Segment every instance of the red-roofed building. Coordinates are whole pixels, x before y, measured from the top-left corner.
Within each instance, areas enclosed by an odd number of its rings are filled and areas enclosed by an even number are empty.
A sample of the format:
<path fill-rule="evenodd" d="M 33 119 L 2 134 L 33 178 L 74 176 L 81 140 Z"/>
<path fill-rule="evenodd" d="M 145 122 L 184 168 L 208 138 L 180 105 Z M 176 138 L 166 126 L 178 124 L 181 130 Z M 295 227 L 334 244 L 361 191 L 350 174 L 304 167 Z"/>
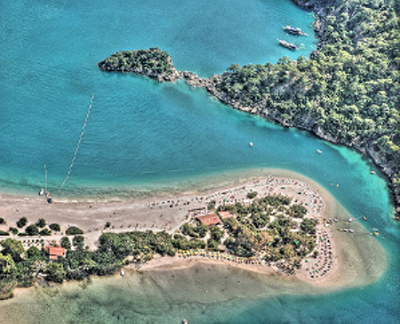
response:
<path fill-rule="evenodd" d="M 228 211 L 219 211 L 219 214 L 222 219 L 232 218 L 234 216 Z"/>
<path fill-rule="evenodd" d="M 47 246 L 46 249 L 49 253 L 49 259 L 52 260 L 57 260 L 59 256 L 65 257 L 66 251 L 64 248 L 60 247 Z"/>
<path fill-rule="evenodd" d="M 221 221 L 219 217 L 214 213 L 210 213 L 205 215 L 195 217 L 204 225 L 213 226 L 217 224 L 221 223 Z"/>

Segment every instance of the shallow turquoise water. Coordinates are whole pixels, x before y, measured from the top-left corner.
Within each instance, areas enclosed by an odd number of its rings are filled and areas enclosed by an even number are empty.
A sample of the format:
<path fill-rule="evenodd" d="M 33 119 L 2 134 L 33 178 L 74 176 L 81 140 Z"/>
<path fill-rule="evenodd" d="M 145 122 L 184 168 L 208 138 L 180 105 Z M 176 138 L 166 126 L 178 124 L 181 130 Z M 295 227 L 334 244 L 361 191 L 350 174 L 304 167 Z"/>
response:
<path fill-rule="evenodd" d="M 262 167 L 281 168 L 298 172 L 320 183 L 354 216 L 367 215 L 369 228 L 378 227 L 382 233 L 380 241 L 388 252 L 389 268 L 383 278 L 374 285 L 318 298 L 301 296 L 217 305 L 207 308 L 207 313 L 198 305 L 189 305 L 185 316 L 201 323 L 220 322 L 235 323 L 260 322 L 396 322 L 399 318 L 398 308 L 400 280 L 396 270 L 400 268 L 398 254 L 400 227 L 391 220 L 392 206 L 386 182 L 380 174 L 373 176 L 368 172 L 375 168 L 358 154 L 348 149 L 327 144 L 302 131 L 290 130 L 233 110 L 212 99 L 201 89 L 192 90 L 182 82 L 175 84 L 160 84 L 138 76 L 102 73 L 95 64 L 115 51 L 145 48 L 156 46 L 169 52 L 177 68 L 207 76 L 224 71 L 230 64 L 275 62 L 282 56 L 308 55 L 316 46 L 311 27 L 312 15 L 297 8 L 289 1 L 255 1 L 250 4 L 239 0 L 209 1 L 153 1 L 124 3 L 117 1 L 98 1 L 94 4 L 81 1 L 47 1 L 1 3 L 0 10 L 2 16 L 0 32 L 2 72 L 0 76 L 0 123 L 2 130 L 0 141 L 0 186 L 3 190 L 35 194 L 44 183 L 43 162 L 47 164 L 49 172 L 49 188 L 54 195 L 66 175 L 86 114 L 92 92 L 96 95 L 92 111 L 72 174 L 63 191 L 64 195 L 75 197 L 83 195 L 121 195 L 143 189 L 150 190 L 175 188 L 223 172 Z M 287 24 L 300 27 L 312 36 L 299 38 L 285 35 L 281 26 Z M 276 37 L 304 44 L 304 49 L 293 53 L 277 45 Z M 91 306 L 112 313 L 112 308 L 105 310 L 100 303 Z M 315 154 L 319 148 L 324 154 Z"/>

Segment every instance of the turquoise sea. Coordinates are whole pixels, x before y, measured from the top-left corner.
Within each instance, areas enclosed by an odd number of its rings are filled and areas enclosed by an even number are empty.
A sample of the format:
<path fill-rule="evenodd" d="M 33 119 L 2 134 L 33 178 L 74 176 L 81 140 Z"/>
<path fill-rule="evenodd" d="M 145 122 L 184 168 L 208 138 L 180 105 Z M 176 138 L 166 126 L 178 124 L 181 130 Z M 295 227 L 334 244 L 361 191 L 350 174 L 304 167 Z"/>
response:
<path fill-rule="evenodd" d="M 298 295 L 252 300 L 231 296 L 229 302 L 193 303 L 188 300 L 183 309 L 190 323 L 272 323 L 279 322 L 302 323 L 325 323 L 370 322 L 395 323 L 399 321 L 400 261 L 398 250 L 400 243 L 400 227 L 392 220 L 393 206 L 386 180 L 371 162 L 352 150 L 326 143 L 303 131 L 287 129 L 234 110 L 214 100 L 202 89 L 192 89 L 183 82 L 163 84 L 138 76 L 101 72 L 95 64 L 116 51 L 158 47 L 169 52 L 177 69 L 192 71 L 204 77 L 223 72 L 232 62 L 241 64 L 275 62 L 282 56 L 306 56 L 317 47 L 311 26 L 314 15 L 298 8 L 289 0 L 269 0 L 245 2 L 240 0 L 196 1 L 173 0 L 165 2 L 159 0 L 141 1 L 21 1 L 0 1 L 0 57 L 2 68 L 0 76 L 0 187 L 2 191 L 33 195 L 44 185 L 43 163 L 47 164 L 49 187 L 54 197 L 67 173 L 82 127 L 92 93 L 95 97 L 87 127 L 70 177 L 59 197 L 86 197 L 133 196 L 161 190 L 167 191 L 193 189 L 199 183 L 218 175 L 262 168 L 278 168 L 297 172 L 321 184 L 355 217 L 364 215 L 368 218 L 367 229 L 379 228 L 381 235 L 378 239 L 388 253 L 388 270 L 376 284 L 320 296 Z M 114 315 L 117 311 L 123 322 L 130 323 L 134 315 L 121 306 L 136 298 L 120 288 L 111 288 L 114 297 L 106 302 L 111 290 L 101 290 L 96 298 L 88 300 L 78 296 L 69 299 L 71 317 L 94 323 L 119 322 Z M 142 306 L 141 321 L 178 322 L 183 317 L 174 318 L 172 310 L 164 319 Z M 282 25 L 301 26 L 311 37 L 297 37 L 284 34 Z M 295 53 L 278 46 L 277 38 L 297 43 L 301 49 Z M 371 175 L 369 170 L 376 170 L 378 175 Z M 323 154 L 315 154 L 318 148 Z"/>

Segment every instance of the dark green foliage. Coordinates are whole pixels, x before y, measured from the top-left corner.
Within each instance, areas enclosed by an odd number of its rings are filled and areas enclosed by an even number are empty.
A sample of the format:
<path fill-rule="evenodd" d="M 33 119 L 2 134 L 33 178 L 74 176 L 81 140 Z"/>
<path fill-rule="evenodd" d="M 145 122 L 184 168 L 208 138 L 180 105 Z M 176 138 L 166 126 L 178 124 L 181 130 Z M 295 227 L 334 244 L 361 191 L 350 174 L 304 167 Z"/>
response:
<path fill-rule="evenodd" d="M 19 219 L 16 224 L 17 224 L 17 227 L 20 228 L 24 227 L 27 223 L 28 221 L 26 217 L 23 217 Z"/>
<path fill-rule="evenodd" d="M 72 246 L 71 247 L 71 242 L 69 238 L 67 237 L 63 237 L 61 240 L 61 247 L 66 248 L 64 249 L 70 250 Z"/>
<path fill-rule="evenodd" d="M 52 262 L 48 264 L 47 269 L 48 280 L 59 283 L 62 283 L 64 279 L 66 273 L 64 269 L 63 264 L 56 262 Z"/>
<path fill-rule="evenodd" d="M 157 48 L 151 48 L 147 50 L 125 51 L 118 52 L 97 64 L 101 69 L 106 71 L 113 70 L 141 73 L 144 74 L 172 74 L 175 70 L 170 57 L 166 51 L 162 51 Z"/>
<path fill-rule="evenodd" d="M 316 223 L 313 221 L 309 219 L 304 219 L 301 224 L 301 228 L 305 233 L 314 234 L 315 234 L 316 230 Z"/>
<path fill-rule="evenodd" d="M 256 228 L 262 228 L 266 226 L 269 222 L 270 218 L 267 214 L 263 213 L 256 213 L 251 216 L 253 223 Z"/>
<path fill-rule="evenodd" d="M 247 194 L 247 198 L 252 199 L 256 197 L 258 193 L 254 191 L 252 191 Z"/>
<path fill-rule="evenodd" d="M 60 231 L 60 225 L 56 223 L 53 223 L 49 225 L 49 228 L 54 231 Z"/>
<path fill-rule="evenodd" d="M 66 235 L 79 235 L 84 234 L 83 230 L 82 230 L 79 228 L 75 226 L 73 226 L 69 227 L 66 231 Z"/>
<path fill-rule="evenodd" d="M 50 230 L 46 228 L 46 229 L 41 230 L 39 233 L 39 235 L 46 236 L 50 236 L 51 234 L 51 230 Z"/>
<path fill-rule="evenodd" d="M 211 233 L 211 239 L 217 242 L 218 243 L 220 243 L 222 238 L 223 238 L 224 234 L 224 232 L 219 228 L 215 226 L 213 227 L 212 227 L 210 231 Z"/>
<path fill-rule="evenodd" d="M 110 227 L 111 225 L 111 223 L 109 222 L 107 222 L 104 227 L 105 229 Z"/>
<path fill-rule="evenodd" d="M 211 237 L 207 242 L 207 247 L 210 251 L 211 250 L 217 251 L 218 249 L 219 244 L 215 239 L 214 241 Z"/>
<path fill-rule="evenodd" d="M 307 213 L 307 208 L 303 206 L 295 204 L 294 204 L 289 207 L 289 214 L 293 217 L 299 218 L 303 218 Z"/>
<path fill-rule="evenodd" d="M 236 230 L 238 225 L 238 222 L 233 218 L 228 218 L 223 220 L 224 226 L 230 232 L 232 232 Z"/>
<path fill-rule="evenodd" d="M 34 224 L 30 224 L 32 225 L 27 226 L 25 230 L 25 233 L 30 236 L 34 236 L 39 234 L 39 230 L 37 226 Z"/>
<path fill-rule="evenodd" d="M 101 236 L 99 240 L 100 242 L 100 249 L 104 251 L 112 251 L 118 259 L 122 260 L 129 255 L 136 255 L 141 254 L 150 255 L 153 253 L 158 253 L 162 255 L 175 255 L 175 249 L 172 240 L 172 236 L 165 232 L 154 233 L 150 231 L 145 232 L 133 232 L 116 234 L 112 233 L 106 233 Z"/>
<path fill-rule="evenodd" d="M 31 246 L 26 252 L 28 259 L 37 260 L 43 260 L 44 258 L 42 252 L 37 248 L 33 246 Z"/>
<path fill-rule="evenodd" d="M 0 236 L 9 236 L 10 235 L 9 232 L 0 230 Z"/>
<path fill-rule="evenodd" d="M 6 222 L 4 218 L 2 217 L 0 217 L 0 225 L 2 225 L 6 224 Z"/>
<path fill-rule="evenodd" d="M 210 210 L 214 210 L 215 209 L 216 201 L 215 200 L 211 200 L 208 205 L 208 209 Z"/>
<path fill-rule="evenodd" d="M 46 226 L 46 222 L 45 219 L 41 218 L 39 218 L 39 220 L 35 223 L 37 227 L 42 228 Z"/>
<path fill-rule="evenodd" d="M 17 235 L 19 232 L 19 230 L 18 229 L 14 227 L 10 227 L 9 230 L 13 235 Z"/>
<path fill-rule="evenodd" d="M 400 81 L 400 39 L 398 14 L 394 9 L 394 1 L 380 1 L 371 7 L 371 1 L 355 0 L 332 0 L 325 9 L 327 14 L 321 35 L 321 45 L 318 52 L 311 55 L 312 59 L 301 57 L 296 61 L 292 61 L 287 57 L 281 58 L 277 64 L 254 65 L 250 64 L 246 66 L 233 65 L 221 76 L 212 77 L 217 90 L 228 102 L 233 100 L 245 107 L 255 108 L 259 114 L 267 116 L 287 126 L 294 126 L 313 131 L 333 142 L 344 144 L 364 150 L 377 152 L 381 161 L 387 164 L 394 187 L 400 188 L 400 137 L 399 133 Z"/>
<path fill-rule="evenodd" d="M 84 245 L 84 237 L 82 236 L 75 236 L 73 239 L 73 245 L 79 249 L 83 249 Z"/>
<path fill-rule="evenodd" d="M 187 235 L 196 238 L 201 237 L 205 237 L 209 229 L 209 226 L 201 224 L 197 224 L 196 226 L 191 226 L 190 224 L 186 223 L 182 226 L 181 230 L 184 235 Z"/>
<path fill-rule="evenodd" d="M 0 252 L 4 255 L 10 255 L 15 261 L 19 261 L 21 259 L 20 256 L 24 251 L 24 250 L 23 246 L 21 242 L 17 240 L 9 238 L 5 240 L 1 241 L 1 246 L 2 244 L 3 250 Z"/>

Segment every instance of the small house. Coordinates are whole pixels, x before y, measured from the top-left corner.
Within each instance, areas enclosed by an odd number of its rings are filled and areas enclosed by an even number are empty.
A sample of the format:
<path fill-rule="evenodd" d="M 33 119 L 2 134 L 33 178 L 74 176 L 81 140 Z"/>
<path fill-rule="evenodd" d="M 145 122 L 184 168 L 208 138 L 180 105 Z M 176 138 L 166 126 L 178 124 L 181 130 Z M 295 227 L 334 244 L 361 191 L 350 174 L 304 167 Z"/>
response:
<path fill-rule="evenodd" d="M 59 256 L 65 257 L 66 253 L 66 251 L 64 248 L 60 247 L 47 246 L 45 250 L 49 252 L 49 259 L 52 260 L 57 260 Z"/>
<path fill-rule="evenodd" d="M 205 215 L 195 217 L 201 222 L 201 224 L 209 226 L 213 226 L 218 224 L 222 222 L 221 221 L 219 217 L 214 213 L 210 213 Z"/>

